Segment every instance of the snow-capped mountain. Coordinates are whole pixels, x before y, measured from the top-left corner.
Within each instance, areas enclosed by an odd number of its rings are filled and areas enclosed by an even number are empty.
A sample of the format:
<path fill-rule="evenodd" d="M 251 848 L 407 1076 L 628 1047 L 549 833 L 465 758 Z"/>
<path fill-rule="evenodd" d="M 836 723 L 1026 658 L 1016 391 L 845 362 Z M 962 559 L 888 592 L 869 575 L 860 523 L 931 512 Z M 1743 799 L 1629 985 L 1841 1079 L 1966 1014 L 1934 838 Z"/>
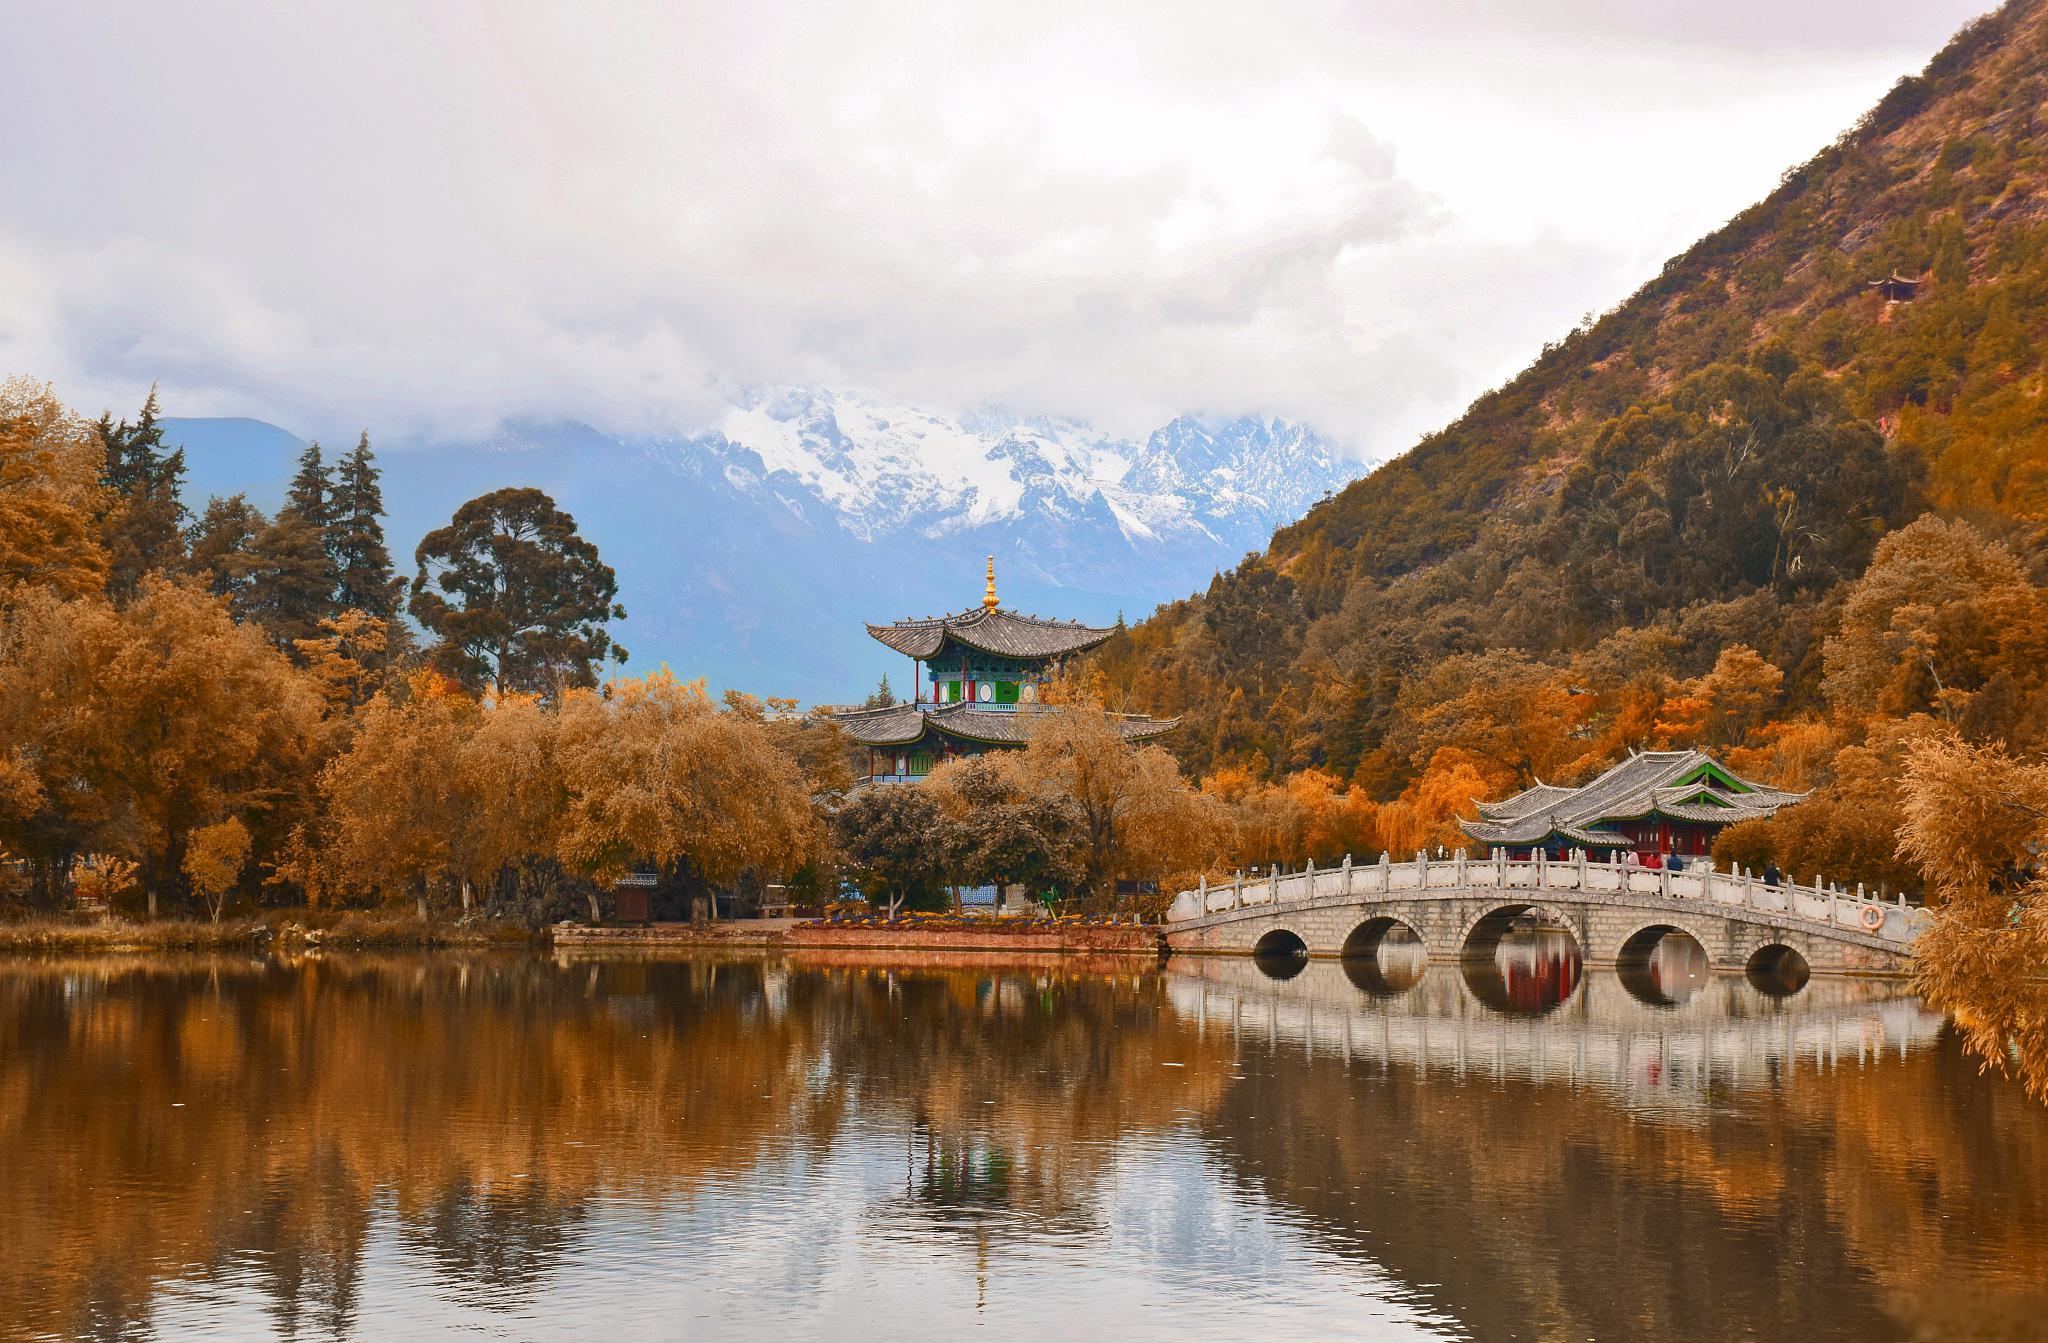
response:
<path fill-rule="evenodd" d="M 618 571 L 629 617 L 618 632 L 640 668 L 665 664 L 723 685 L 834 702 L 863 696 L 885 669 L 907 684 L 907 667 L 865 636 L 864 623 L 964 608 L 979 599 L 983 557 L 995 554 L 1004 602 L 1023 609 L 1105 623 L 1197 589 L 1363 467 L 1337 458 L 1309 429 L 1276 421 L 1177 419 L 1139 442 L 1103 434 L 1075 421 L 984 413 L 955 419 L 854 392 L 781 389 L 753 393 L 702 432 L 654 437 L 617 437 L 578 423 L 517 424 L 484 444 L 380 445 L 394 554 L 400 557 L 467 498 L 504 485 L 532 485 L 552 493 Z M 276 507 L 299 439 L 254 421 L 172 420 L 189 462 L 188 502 L 201 507 L 207 494 L 246 491 L 261 507 Z"/>
<path fill-rule="evenodd" d="M 1277 421 L 1240 419 L 1217 423 L 1182 416 L 1140 442 L 1116 439 L 1075 421 L 1015 418 L 989 413 L 955 420 L 856 393 L 785 389 L 758 394 L 726 414 L 716 430 L 667 445 L 670 455 L 707 454 L 721 463 L 728 484 L 742 492 L 808 496 L 827 507 L 844 531 L 867 542 L 912 535 L 934 540 L 992 528 L 1006 529 L 1031 550 L 1034 535 L 1064 542 L 1077 530 L 1105 543 L 1114 535 L 1138 551 L 1161 545 L 1201 549 L 1257 544 L 1353 474 L 1310 429 Z M 1099 574 L 1074 573 L 1074 581 L 1092 582 Z"/>

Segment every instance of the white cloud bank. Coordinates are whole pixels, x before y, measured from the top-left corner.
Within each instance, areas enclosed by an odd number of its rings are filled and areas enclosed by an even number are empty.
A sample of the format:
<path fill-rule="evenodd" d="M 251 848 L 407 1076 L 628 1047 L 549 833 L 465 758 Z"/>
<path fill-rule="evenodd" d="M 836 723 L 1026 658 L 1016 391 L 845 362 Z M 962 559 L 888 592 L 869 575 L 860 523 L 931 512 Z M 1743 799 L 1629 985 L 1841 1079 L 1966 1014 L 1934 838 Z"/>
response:
<path fill-rule="evenodd" d="M 1182 411 L 1305 418 L 1364 454 L 1396 452 L 1590 310 L 1618 300 L 1700 233 L 1751 201 L 1935 50 L 1982 0 L 1343 0 L 788 4 L 619 3 L 71 4 L 29 0 L 0 51 L 0 370 L 49 376 L 76 404 L 128 408 L 159 378 L 175 413 L 253 414 L 337 438 L 366 423 L 388 439 L 476 433 L 502 416 L 572 416 L 620 430 L 695 428 L 745 384 L 800 382 L 867 387 L 945 412 L 995 404 L 1141 432 Z"/>

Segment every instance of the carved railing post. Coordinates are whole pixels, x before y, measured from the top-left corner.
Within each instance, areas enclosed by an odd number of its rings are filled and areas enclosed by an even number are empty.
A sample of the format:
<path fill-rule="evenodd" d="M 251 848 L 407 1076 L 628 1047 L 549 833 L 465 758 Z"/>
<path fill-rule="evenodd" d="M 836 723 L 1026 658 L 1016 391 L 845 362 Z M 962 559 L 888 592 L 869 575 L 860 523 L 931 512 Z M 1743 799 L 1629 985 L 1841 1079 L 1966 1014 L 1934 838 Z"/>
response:
<path fill-rule="evenodd" d="M 1383 895 L 1391 892 L 1391 860 L 1389 851 L 1383 850 L 1379 860 L 1380 890 Z"/>
<path fill-rule="evenodd" d="M 1586 890 L 1587 856 L 1586 850 L 1582 847 L 1576 850 L 1577 882 L 1577 888 L 1582 892 Z"/>
<path fill-rule="evenodd" d="M 1426 890 L 1428 886 L 1429 866 L 1429 857 L 1426 849 L 1417 851 L 1416 857 L 1418 872 L 1418 889 Z"/>
<path fill-rule="evenodd" d="M 1198 876 L 1198 917 L 1204 915 L 1208 912 L 1208 890 L 1206 882 L 1206 874 Z"/>
<path fill-rule="evenodd" d="M 1269 865 L 1269 904 L 1276 905 L 1280 902 L 1280 880 L 1279 865 L 1276 861 Z"/>
<path fill-rule="evenodd" d="M 1316 872 L 1312 857 L 1306 861 L 1304 880 L 1305 887 L 1303 898 L 1312 901 L 1315 897 L 1315 880 Z"/>
<path fill-rule="evenodd" d="M 1456 853 L 1455 865 L 1456 885 L 1461 888 L 1467 886 L 1467 855 L 1464 848 L 1460 847 Z"/>
<path fill-rule="evenodd" d="M 1243 870 L 1238 870 L 1235 874 L 1233 882 L 1231 902 L 1229 908 L 1234 910 L 1243 908 Z"/>
<path fill-rule="evenodd" d="M 1353 859 L 1351 854 L 1347 852 L 1344 857 L 1342 865 L 1343 877 L 1343 890 L 1345 895 L 1349 896 L 1354 893 L 1353 872 Z"/>

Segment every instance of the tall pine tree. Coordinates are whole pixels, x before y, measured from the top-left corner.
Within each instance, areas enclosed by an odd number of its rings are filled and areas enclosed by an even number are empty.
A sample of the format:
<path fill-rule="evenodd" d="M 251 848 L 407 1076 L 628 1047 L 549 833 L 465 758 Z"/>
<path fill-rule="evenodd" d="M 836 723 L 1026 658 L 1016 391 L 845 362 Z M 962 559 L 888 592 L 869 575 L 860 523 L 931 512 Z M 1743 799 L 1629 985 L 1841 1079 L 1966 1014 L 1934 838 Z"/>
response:
<path fill-rule="evenodd" d="M 331 516 L 328 526 L 328 547 L 337 572 L 336 606 L 340 610 L 356 609 L 388 622 L 396 619 L 405 582 L 395 575 L 382 524 L 384 508 L 380 485 L 381 470 L 375 465 L 366 430 L 357 444 L 339 463 L 331 503 Z"/>
<path fill-rule="evenodd" d="M 186 464 L 182 448 L 166 451 L 156 390 L 153 386 L 135 424 L 113 422 L 110 414 L 103 415 L 95 427 L 107 453 L 101 480 L 110 494 L 110 507 L 101 522 L 102 538 L 109 557 L 108 592 L 115 601 L 124 603 L 134 597 L 145 574 L 180 570 L 185 559 L 184 530 L 188 515 L 180 496 Z"/>
<path fill-rule="evenodd" d="M 329 536 L 334 489 L 317 440 L 304 449 L 286 495 L 286 502 L 274 521 L 257 535 L 249 548 L 250 589 L 246 597 L 248 611 L 263 625 L 279 648 L 291 651 L 296 641 L 315 638 L 321 633 L 321 622 L 337 615 L 338 574 Z"/>
<path fill-rule="evenodd" d="M 322 531 L 289 506 L 256 536 L 248 548 L 249 585 L 244 597 L 245 609 L 266 630 L 276 647 L 290 652 L 297 641 L 319 637 L 322 622 L 335 616 L 333 568 Z"/>
<path fill-rule="evenodd" d="M 261 512 L 241 493 L 224 498 L 215 495 L 189 533 L 190 566 L 194 573 L 204 578 L 211 593 L 229 599 L 231 612 L 240 620 L 251 615 L 250 602 L 254 586 L 255 543 L 270 524 Z"/>

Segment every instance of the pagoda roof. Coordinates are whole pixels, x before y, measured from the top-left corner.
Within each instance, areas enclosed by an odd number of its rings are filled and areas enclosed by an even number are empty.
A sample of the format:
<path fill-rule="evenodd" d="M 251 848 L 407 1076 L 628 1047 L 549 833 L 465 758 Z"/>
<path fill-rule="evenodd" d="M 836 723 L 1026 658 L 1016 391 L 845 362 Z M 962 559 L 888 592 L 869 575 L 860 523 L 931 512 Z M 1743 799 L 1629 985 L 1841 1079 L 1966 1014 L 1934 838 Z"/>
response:
<path fill-rule="evenodd" d="M 985 604 L 959 613 L 940 617 L 898 621 L 887 625 L 866 625 L 870 635 L 896 651 L 918 660 L 929 660 L 950 639 L 978 651 L 1022 659 L 1045 659 L 1079 652 L 1102 643 L 1117 632 L 1114 627 L 1089 627 L 1074 621 L 1060 621 L 1015 613 L 1003 608 Z"/>
<path fill-rule="evenodd" d="M 1726 824 L 1771 816 L 1781 807 L 1801 800 L 1806 794 L 1783 791 L 1740 778 L 1703 751 L 1638 752 L 1578 789 L 1540 783 L 1503 801 L 1479 804 L 1480 820 L 1459 822 L 1470 838 L 1492 845 L 1525 845 L 1562 837 L 1585 845 L 1627 845 L 1629 838 L 1606 827 L 1613 823 L 1658 816 L 1685 821 Z"/>
<path fill-rule="evenodd" d="M 853 740 L 869 746 L 899 746 L 917 743 L 928 729 L 956 739 L 982 745 L 1022 745 L 1027 741 L 1030 722 L 1048 709 L 1035 707 L 999 711 L 961 703 L 931 706 L 905 703 L 882 708 L 833 712 L 832 717 Z M 1155 719 L 1138 715 L 1111 715 L 1111 722 L 1124 739 L 1138 741 L 1161 735 L 1177 727 L 1179 719 Z"/>

